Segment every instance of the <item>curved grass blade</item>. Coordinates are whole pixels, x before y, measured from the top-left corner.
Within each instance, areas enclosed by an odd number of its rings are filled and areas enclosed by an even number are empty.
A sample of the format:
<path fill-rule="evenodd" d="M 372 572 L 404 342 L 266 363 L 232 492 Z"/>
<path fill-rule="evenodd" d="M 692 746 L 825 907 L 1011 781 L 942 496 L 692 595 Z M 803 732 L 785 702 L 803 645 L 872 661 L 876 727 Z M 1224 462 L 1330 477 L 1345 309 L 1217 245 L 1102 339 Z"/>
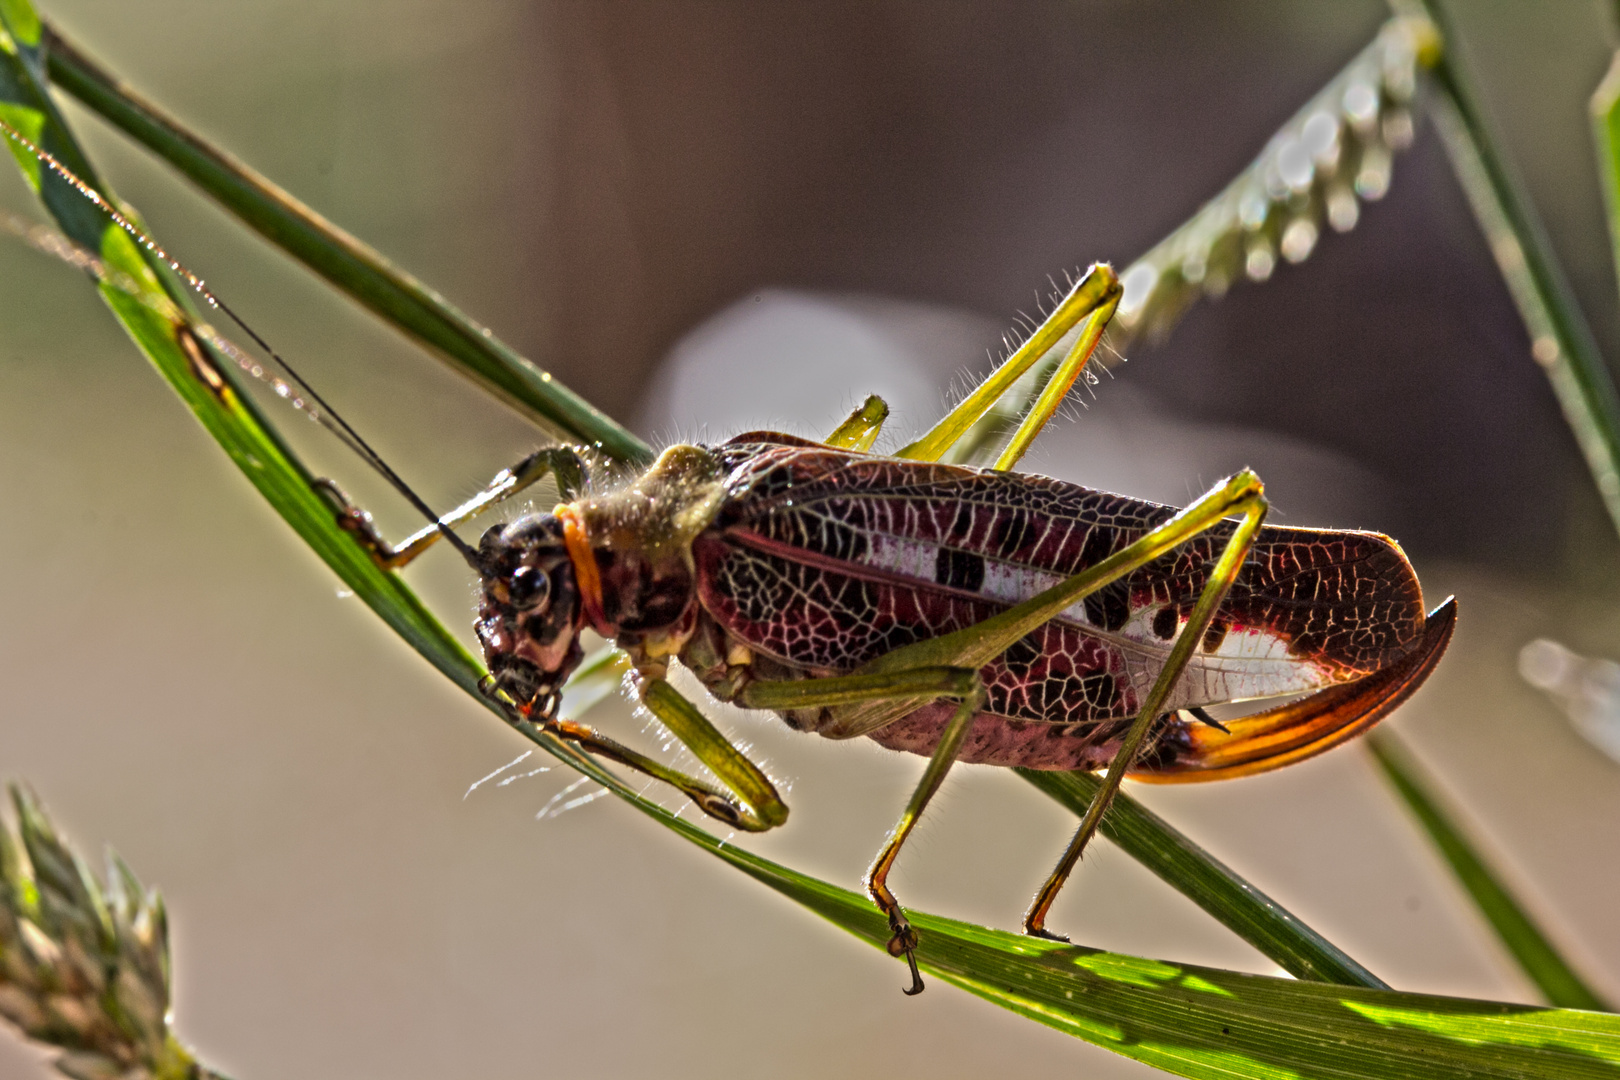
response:
<path fill-rule="evenodd" d="M 1620 50 L 1617 51 L 1610 67 L 1594 93 L 1589 106 L 1594 141 L 1616 272 L 1620 275 Z"/>
<path fill-rule="evenodd" d="M 1423 1076 L 1440 1080 L 1471 1078 L 1611 1078 L 1620 1075 L 1620 1017 L 1278 979 L 1128 956 L 996 931 L 924 914 L 912 913 L 925 938 L 918 960 L 932 975 L 1038 1022 L 1177 1075 L 1212 1080 Z M 21 809 L 35 874 L 25 875 L 15 849 L 0 839 L 7 885 L 40 882 L 46 887 L 0 889 L 0 964 L 16 964 L 28 932 L 5 933 L 21 919 L 41 920 L 41 910 L 59 908 L 100 943 L 99 928 L 130 906 L 124 897 L 144 897 L 132 872 L 118 862 L 107 904 L 77 856 L 56 837 L 30 800 Z M 862 895 L 831 886 L 736 848 L 626 791 L 633 804 L 697 845 L 879 949 L 890 934 L 885 920 Z M 208 1077 L 188 1057 L 180 1060 L 190 1071 L 157 1072 L 158 1077 Z M 60 975 L 58 964 L 28 970 L 31 985 Z M 71 932 L 64 919 L 43 918 L 50 931 Z M 168 1035 L 160 1049 L 177 1057 L 185 1051 Z M 30 1029 L 35 1038 L 58 1033 Z M 0 985 L 9 969 L 0 965 Z"/>
<path fill-rule="evenodd" d="M 1430 110 L 1452 165 L 1530 337 L 1532 358 L 1545 371 L 1613 523 L 1620 530 L 1620 395 L 1541 224 L 1486 119 L 1470 73 L 1458 54 L 1457 37 L 1445 6 L 1429 0 L 1391 0 L 1396 7 L 1422 13 L 1437 27 L 1445 47 L 1430 72 L 1436 89 Z"/>
<path fill-rule="evenodd" d="M 1298 979 L 1354 986 L 1387 989 L 1388 985 L 1292 914 L 1124 792 L 1118 794 L 1099 827 L 1105 837 Z M 1080 816 L 1084 814 L 1104 781 L 1090 773 L 1064 773 L 1017 769 L 1024 779 Z"/>
<path fill-rule="evenodd" d="M 1410 809 L 1513 958 L 1550 1003 L 1563 1007 L 1608 1011 L 1612 1007 L 1587 986 L 1475 849 L 1433 791 L 1433 785 L 1412 758 L 1387 731 L 1370 734 L 1366 743 L 1388 781 Z"/>
<path fill-rule="evenodd" d="M 393 326 L 412 337 L 548 431 L 591 446 L 620 462 L 650 463 L 653 453 L 644 442 L 511 348 L 427 286 L 230 155 L 215 148 L 103 68 L 49 25 L 44 23 L 39 47 L 49 78 L 99 115 L 167 161 L 249 226 Z"/>
<path fill-rule="evenodd" d="M 933 975 L 1040 1023 L 1180 1076 L 1225 1080 L 1235 1078 L 1512 1077 L 1620 1077 L 1620 1017 L 1602 1013 L 1529 1007 L 1272 978 L 1127 956 L 978 927 L 930 915 L 907 912 L 924 937 L 917 960 Z M 881 949 L 890 935 L 885 921 L 864 897 L 810 879 L 713 839 L 682 821 L 671 825 L 752 876 Z"/>

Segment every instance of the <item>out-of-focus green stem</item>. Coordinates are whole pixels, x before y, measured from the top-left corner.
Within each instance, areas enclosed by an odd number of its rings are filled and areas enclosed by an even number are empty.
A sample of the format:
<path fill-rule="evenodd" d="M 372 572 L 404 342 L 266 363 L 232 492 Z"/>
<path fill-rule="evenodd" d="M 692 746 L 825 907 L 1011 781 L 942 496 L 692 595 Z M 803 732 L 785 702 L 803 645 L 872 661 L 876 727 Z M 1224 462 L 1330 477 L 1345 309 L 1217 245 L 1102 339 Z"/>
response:
<path fill-rule="evenodd" d="M 1419 11 L 1435 23 L 1444 44 L 1431 73 L 1436 90 L 1430 110 L 1450 159 L 1528 331 L 1532 356 L 1546 373 L 1613 522 L 1620 530 L 1620 394 L 1542 227 L 1483 112 L 1477 88 L 1459 54 L 1458 37 L 1445 5 L 1429 0 L 1397 0 L 1391 4 L 1399 12 Z"/>
<path fill-rule="evenodd" d="M 95 62 L 46 23 L 43 43 L 50 80 L 109 122 L 164 159 L 249 226 L 392 325 L 404 331 L 535 422 L 564 437 L 582 442 L 621 462 L 647 463 L 653 456 L 644 442 L 525 358 L 432 290 L 241 162 L 206 142 Z"/>
<path fill-rule="evenodd" d="M 1533 981 L 1549 1003 L 1560 1007 L 1610 1011 L 1612 1007 L 1585 984 L 1455 824 L 1440 800 L 1432 793 L 1433 785 L 1391 733 L 1380 729 L 1365 740 L 1382 771 L 1426 831 L 1458 879 L 1525 974 Z"/>
<path fill-rule="evenodd" d="M 1608 71 L 1595 91 L 1590 103 L 1590 111 L 1594 141 L 1617 275 L 1620 275 L 1620 51 L 1617 51 Z"/>

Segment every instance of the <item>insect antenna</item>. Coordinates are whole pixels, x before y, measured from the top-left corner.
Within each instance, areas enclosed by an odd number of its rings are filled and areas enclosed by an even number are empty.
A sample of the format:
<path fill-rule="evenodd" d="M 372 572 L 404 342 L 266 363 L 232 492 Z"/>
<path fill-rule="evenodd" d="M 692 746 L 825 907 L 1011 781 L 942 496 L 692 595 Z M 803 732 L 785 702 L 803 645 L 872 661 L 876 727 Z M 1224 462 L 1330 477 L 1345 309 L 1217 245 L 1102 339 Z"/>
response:
<path fill-rule="evenodd" d="M 0 118 L 0 133 L 37 159 L 151 254 L 162 260 L 174 274 L 181 278 L 207 305 L 223 313 L 322 410 L 316 417 L 336 434 L 434 526 L 477 572 L 483 569 L 476 550 L 459 537 L 340 414 L 308 383 L 305 378 L 235 311 L 208 288 L 204 280 L 183 265 L 96 190 L 50 154 Z M 109 277 L 106 268 L 87 251 L 85 268 L 105 282 Z M 198 329 L 183 312 L 175 312 L 193 331 Z M 205 332 L 200 335 L 217 346 L 222 340 Z M 82 260 L 69 257 L 66 261 L 78 265 Z M 233 353 L 235 347 L 222 347 L 222 352 Z M 64 237 L 64 242 L 77 250 L 77 246 Z"/>
<path fill-rule="evenodd" d="M 164 293 L 153 293 L 129 275 L 108 265 L 99 257 L 60 232 L 50 227 L 8 212 L 0 214 L 0 234 L 19 241 L 37 252 L 56 259 L 88 274 L 101 284 L 117 291 L 166 319 L 184 321 L 195 335 L 234 362 L 240 370 L 270 387 L 277 397 L 321 426 L 360 457 L 366 456 L 342 428 L 300 395 L 289 383 L 268 371 L 247 352 L 205 324 L 192 322 Z"/>

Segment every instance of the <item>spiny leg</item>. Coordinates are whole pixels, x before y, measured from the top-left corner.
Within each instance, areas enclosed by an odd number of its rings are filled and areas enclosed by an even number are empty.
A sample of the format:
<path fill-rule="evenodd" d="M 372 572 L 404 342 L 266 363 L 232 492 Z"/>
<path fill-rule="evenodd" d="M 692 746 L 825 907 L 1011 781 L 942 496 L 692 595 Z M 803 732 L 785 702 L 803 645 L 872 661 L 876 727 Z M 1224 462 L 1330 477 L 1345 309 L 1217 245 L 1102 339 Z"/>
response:
<path fill-rule="evenodd" d="M 1100 307 L 1086 318 L 1075 341 L 1009 439 L 992 467 L 1003 471 L 1012 469 L 1024 455 L 1036 437 L 1056 412 L 1076 380 L 1085 368 L 1120 302 L 1122 294 L 1121 290 L 1112 292 Z"/>
<path fill-rule="evenodd" d="M 1236 578 L 1267 512 L 1268 503 L 1257 489 L 1246 502 L 1243 518 L 1227 543 L 1194 608 L 1111 763 L 1104 784 L 1094 796 L 1074 836 L 1052 872 L 1036 896 L 1023 921 L 1026 934 L 1067 941 L 1045 930 L 1045 921 L 1053 903 L 1096 829 L 1148 734 Z"/>
<path fill-rule="evenodd" d="M 747 811 L 733 823 L 749 831 L 764 831 L 784 823 L 788 816 L 788 808 L 771 782 L 757 766 L 731 744 L 696 706 L 664 679 L 647 678 L 640 685 L 641 701 L 689 750 L 745 804 Z M 727 821 L 727 807 L 736 808 L 728 799 L 723 807 L 712 804 L 712 800 L 697 798 L 698 805 L 707 813 Z"/>
<path fill-rule="evenodd" d="M 513 703 L 488 677 L 479 687 L 517 726 L 529 725 L 681 791 L 706 814 L 744 831 L 765 831 L 786 821 L 788 810 L 768 778 L 728 742 L 698 709 L 661 679 L 648 679 L 640 685 L 643 702 L 741 801 L 705 782 L 669 767 L 577 721 L 542 714 Z M 600 669 L 589 680 L 595 681 L 615 667 L 624 671 L 628 658 L 614 649 L 593 664 Z"/>
<path fill-rule="evenodd" d="M 891 936 L 886 949 L 893 957 L 905 956 L 914 982 L 903 991 L 910 997 L 925 989 L 914 957 L 919 937 L 904 915 L 903 910 L 887 884 L 887 878 L 903 845 L 959 755 L 974 718 L 986 697 L 981 683 L 968 695 L 963 697 L 941 735 L 924 773 L 900 818 L 866 874 L 866 884 L 869 894 L 888 918 Z"/>
<path fill-rule="evenodd" d="M 841 706 L 869 700 L 929 700 L 942 696 L 959 697 L 959 703 L 935 747 L 923 775 L 893 830 L 869 869 L 865 881 L 869 895 L 888 920 L 891 936 L 886 949 L 893 956 L 907 960 L 913 983 L 904 991 L 908 996 L 922 992 L 924 986 L 915 956 L 919 938 L 886 880 L 904 844 L 957 757 L 986 694 L 976 671 L 961 668 L 933 667 L 867 675 L 856 675 L 782 683 L 753 683 L 745 687 L 737 700 L 750 707 L 782 710 L 823 706 Z"/>
<path fill-rule="evenodd" d="M 752 683 L 737 696 L 738 703 L 751 708 L 780 709 L 843 705 L 877 698 L 927 701 L 945 695 L 962 699 L 903 815 L 867 876 L 868 891 L 890 922 L 890 955 L 906 958 L 914 981 L 907 994 L 917 994 L 924 988 L 915 959 L 917 937 L 885 880 L 904 842 L 955 759 L 984 694 L 976 672 L 954 668 L 925 668 L 866 676 L 847 676 L 787 683 Z M 647 679 L 642 686 L 642 701 L 690 750 L 746 804 L 746 809 L 708 784 L 667 767 L 574 721 L 543 719 L 538 724 L 552 734 L 682 791 L 709 815 L 749 831 L 762 831 L 785 822 L 788 810 L 766 776 L 720 734 L 700 710 L 663 679 Z"/>
<path fill-rule="evenodd" d="M 1078 375 L 1123 293 L 1118 277 L 1109 264 L 1094 264 L 1029 338 L 954 409 L 923 436 L 896 453 L 897 457 L 937 462 L 1003 396 L 1025 372 L 1086 319 L 1093 319 L 1066 357 L 1065 368 L 1078 358 L 1072 373 Z M 1027 437 L 1032 439 L 1062 398 L 1060 393 L 1045 416 L 1038 416 L 1034 409 L 1019 430 L 1031 427 Z"/>
<path fill-rule="evenodd" d="M 889 414 L 888 404 L 878 395 L 869 395 L 861 405 L 824 440 L 826 445 L 863 452 L 870 450 Z"/>
<path fill-rule="evenodd" d="M 396 546 L 389 543 L 376 530 L 370 514 L 357 506 L 333 481 L 323 478 L 313 481 L 313 487 L 334 507 L 340 526 L 356 538 L 381 568 L 395 570 L 407 565 L 444 535 L 439 525 L 454 527 L 527 488 L 549 475 L 554 477 L 564 500 L 570 498 L 584 486 L 584 470 L 578 454 L 568 446 L 539 449 L 511 467 L 499 472 L 480 493 L 439 519 L 439 523 L 425 526 Z"/>

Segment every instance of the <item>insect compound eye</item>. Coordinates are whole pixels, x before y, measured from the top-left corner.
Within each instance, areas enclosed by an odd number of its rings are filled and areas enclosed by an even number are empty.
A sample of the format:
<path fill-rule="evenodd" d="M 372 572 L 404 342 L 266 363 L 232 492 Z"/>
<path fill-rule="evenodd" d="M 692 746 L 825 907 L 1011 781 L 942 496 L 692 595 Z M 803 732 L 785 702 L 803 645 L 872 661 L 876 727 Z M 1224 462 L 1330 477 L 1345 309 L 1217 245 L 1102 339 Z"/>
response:
<path fill-rule="evenodd" d="M 506 585 L 509 601 L 514 607 L 524 611 L 543 607 L 550 598 L 551 586 L 549 577 L 541 568 L 530 566 L 520 566 L 507 578 Z"/>
<path fill-rule="evenodd" d="M 506 526 L 499 524 L 495 524 L 486 529 L 480 539 L 478 547 L 481 555 L 489 557 L 505 547 L 502 535 Z"/>

